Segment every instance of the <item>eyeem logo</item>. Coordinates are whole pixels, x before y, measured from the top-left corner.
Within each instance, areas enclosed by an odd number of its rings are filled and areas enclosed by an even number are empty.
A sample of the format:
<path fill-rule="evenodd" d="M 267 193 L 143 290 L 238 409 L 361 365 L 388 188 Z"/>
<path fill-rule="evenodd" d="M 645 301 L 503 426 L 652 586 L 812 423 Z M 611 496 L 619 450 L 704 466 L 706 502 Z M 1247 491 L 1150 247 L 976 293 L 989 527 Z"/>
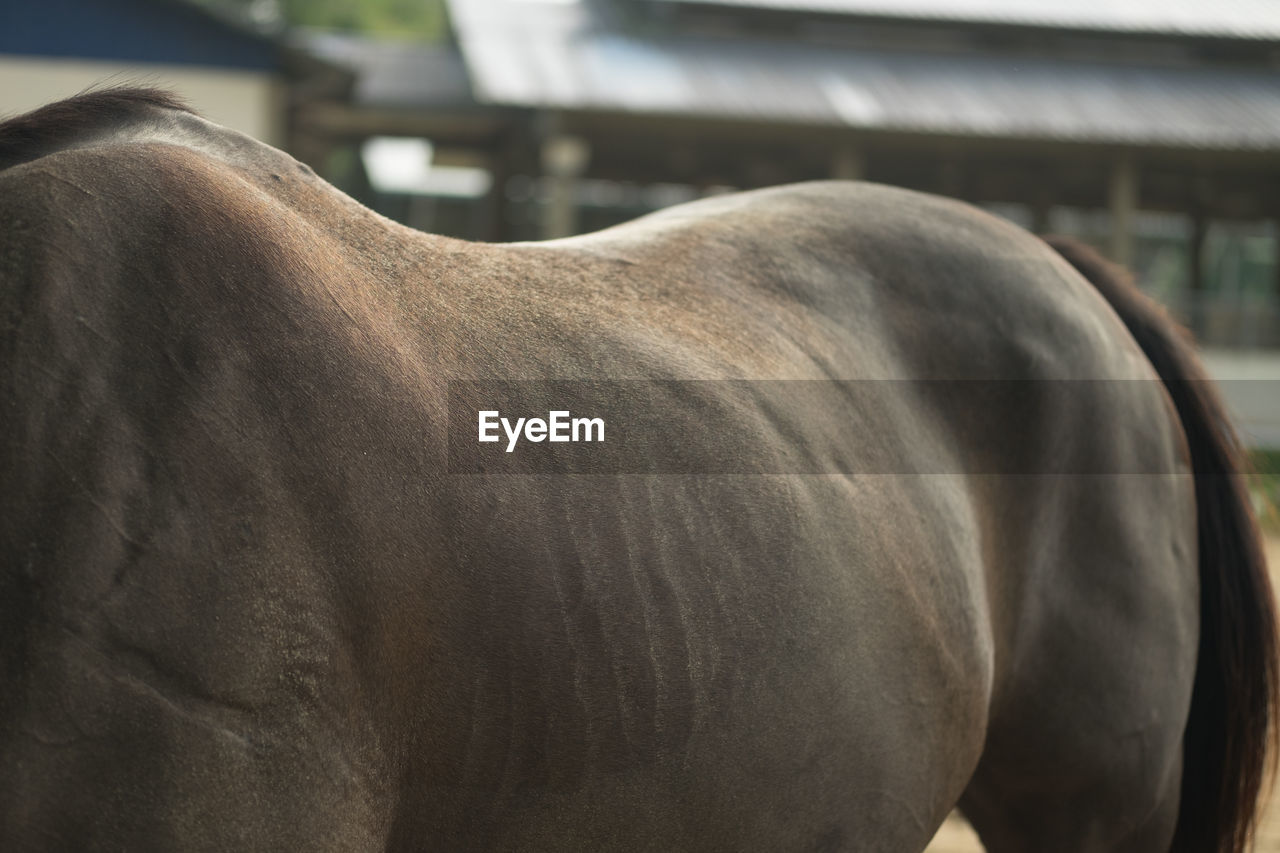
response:
<path fill-rule="evenodd" d="M 569 411 L 550 411 L 546 420 L 539 418 L 518 418 L 513 425 L 509 418 L 501 417 L 498 410 L 479 410 L 478 415 L 478 442 L 500 442 L 499 426 L 509 440 L 505 452 L 512 453 L 522 434 L 525 440 L 536 443 L 546 440 L 552 442 L 604 442 L 604 422 L 602 418 L 571 418 Z"/>

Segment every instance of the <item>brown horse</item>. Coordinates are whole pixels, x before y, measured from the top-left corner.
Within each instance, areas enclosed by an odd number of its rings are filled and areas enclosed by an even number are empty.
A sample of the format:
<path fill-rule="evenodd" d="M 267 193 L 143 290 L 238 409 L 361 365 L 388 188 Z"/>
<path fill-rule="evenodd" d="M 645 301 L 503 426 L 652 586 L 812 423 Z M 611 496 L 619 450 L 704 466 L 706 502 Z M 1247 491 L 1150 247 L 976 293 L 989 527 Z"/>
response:
<path fill-rule="evenodd" d="M 1113 269 L 1078 246 L 1046 243 L 961 203 L 863 183 L 818 183 L 698 201 L 602 233 L 544 244 L 478 245 L 410 231 L 363 209 L 285 154 L 203 120 L 157 91 L 90 93 L 0 124 L 0 845 L 4 850 L 919 851 L 958 803 L 992 851 L 1243 851 L 1252 825 L 1277 701 L 1273 605 L 1230 426 L 1185 337 Z M 512 403 L 600 416 L 603 442 L 554 446 L 526 426 L 520 447 L 479 443 L 485 408 L 529 417 Z"/>

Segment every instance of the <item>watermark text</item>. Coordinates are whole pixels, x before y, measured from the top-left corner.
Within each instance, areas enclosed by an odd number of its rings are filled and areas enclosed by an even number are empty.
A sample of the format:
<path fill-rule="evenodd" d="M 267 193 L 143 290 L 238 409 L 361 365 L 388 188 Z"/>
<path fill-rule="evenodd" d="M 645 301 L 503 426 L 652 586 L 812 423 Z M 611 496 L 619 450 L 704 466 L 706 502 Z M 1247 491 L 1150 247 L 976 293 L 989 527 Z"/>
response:
<path fill-rule="evenodd" d="M 521 437 L 530 442 L 604 442 L 605 424 L 602 418 L 572 417 L 568 410 L 550 410 L 546 419 L 538 417 L 519 417 L 512 423 L 511 419 L 502 416 L 499 410 L 479 410 L 478 415 L 478 442 L 500 442 L 504 433 L 507 440 L 506 452 L 512 453 Z"/>

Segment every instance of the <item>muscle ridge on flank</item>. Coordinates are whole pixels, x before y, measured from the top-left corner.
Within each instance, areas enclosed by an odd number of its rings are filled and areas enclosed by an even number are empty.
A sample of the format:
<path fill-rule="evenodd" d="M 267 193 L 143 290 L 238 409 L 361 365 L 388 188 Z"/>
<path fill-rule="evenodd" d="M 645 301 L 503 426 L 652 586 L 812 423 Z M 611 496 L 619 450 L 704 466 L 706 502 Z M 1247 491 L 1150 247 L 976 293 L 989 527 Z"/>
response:
<path fill-rule="evenodd" d="M 102 136 L 146 115 L 151 109 L 158 108 L 193 112 L 182 100 L 171 93 L 156 88 L 118 88 L 86 92 L 69 99 L 53 103 L 35 111 L 0 122 L 0 171 L 45 156 L 76 142 Z"/>
<path fill-rule="evenodd" d="M 282 151 L 200 117 L 161 92 L 95 92 L 0 125 L 0 188 L 0 850 L 613 851 L 920 851 L 958 803 L 991 852 L 1244 851 L 1276 713 L 1275 617 L 1235 443 L 1217 398 L 1193 393 L 1203 375 L 1193 348 L 1126 284 L 1000 219 L 959 202 L 871 183 L 828 181 L 702 199 L 602 233 L 543 243 L 481 244 L 416 231 L 380 217 Z M 476 448 L 480 413 L 502 411 L 548 443 L 562 412 L 601 420 L 597 459 L 625 445 L 683 467 L 646 474 L 450 467 L 454 447 Z M 794 381 L 819 389 L 778 395 L 743 383 Z M 457 381 L 523 393 L 456 395 Z M 512 450 L 525 464 L 550 446 L 533 440 Z M 854 397 L 850 382 L 875 383 L 875 400 Z M 997 395 L 975 391 L 973 380 L 1001 382 Z"/>

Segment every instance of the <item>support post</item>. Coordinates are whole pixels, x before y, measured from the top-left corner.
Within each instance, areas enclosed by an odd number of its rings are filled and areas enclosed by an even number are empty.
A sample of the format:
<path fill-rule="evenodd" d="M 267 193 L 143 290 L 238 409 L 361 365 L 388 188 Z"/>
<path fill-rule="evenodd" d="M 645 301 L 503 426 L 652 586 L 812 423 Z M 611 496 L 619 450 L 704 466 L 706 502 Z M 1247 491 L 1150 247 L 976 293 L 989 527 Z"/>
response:
<path fill-rule="evenodd" d="M 862 152 L 856 147 L 852 145 L 843 145 L 836 150 L 832 156 L 830 168 L 831 178 L 839 180 L 862 180 L 865 174 L 865 162 Z"/>
<path fill-rule="evenodd" d="M 511 239 L 511 232 L 509 214 L 509 204 L 506 194 L 507 184 L 513 173 L 513 165 L 512 142 L 509 134 L 504 134 L 493 145 L 487 153 L 486 160 L 491 179 L 489 189 L 481 204 L 481 239 L 491 242 L 505 242 Z"/>
<path fill-rule="evenodd" d="M 1054 200 L 1054 194 L 1051 187 L 1046 186 L 1035 193 L 1034 197 L 1030 205 L 1031 221 L 1031 231 L 1038 235 L 1045 235 L 1051 230 L 1051 212 Z"/>
<path fill-rule="evenodd" d="M 1126 267 L 1131 267 L 1134 261 L 1134 225 L 1139 193 L 1137 168 L 1132 154 L 1127 152 L 1117 159 L 1112 168 L 1109 184 L 1109 208 L 1111 216 L 1110 254 L 1113 261 Z"/>
<path fill-rule="evenodd" d="M 1272 256 L 1273 264 L 1272 268 L 1273 276 L 1272 286 L 1273 292 L 1273 299 L 1276 305 L 1280 308 L 1280 220 L 1273 219 L 1271 223 Z"/>
<path fill-rule="evenodd" d="M 541 159 L 543 174 L 550 180 L 550 196 L 543 220 L 543 235 L 546 240 L 570 236 L 577 233 L 577 218 L 576 193 L 577 181 L 585 171 L 590 155 L 590 147 L 584 139 L 557 133 L 546 138 L 541 147 Z"/>
<path fill-rule="evenodd" d="M 1188 290 L 1187 325 L 1197 339 L 1202 339 L 1207 327 L 1207 303 L 1205 297 L 1204 247 L 1207 230 L 1207 218 L 1204 205 L 1196 202 L 1191 212 L 1191 230 L 1188 249 Z"/>
<path fill-rule="evenodd" d="M 939 162 L 937 177 L 938 183 L 938 192 L 942 195 L 958 199 L 966 199 L 966 189 L 970 183 L 967 179 L 965 167 L 961 160 L 955 156 L 947 156 Z"/>

